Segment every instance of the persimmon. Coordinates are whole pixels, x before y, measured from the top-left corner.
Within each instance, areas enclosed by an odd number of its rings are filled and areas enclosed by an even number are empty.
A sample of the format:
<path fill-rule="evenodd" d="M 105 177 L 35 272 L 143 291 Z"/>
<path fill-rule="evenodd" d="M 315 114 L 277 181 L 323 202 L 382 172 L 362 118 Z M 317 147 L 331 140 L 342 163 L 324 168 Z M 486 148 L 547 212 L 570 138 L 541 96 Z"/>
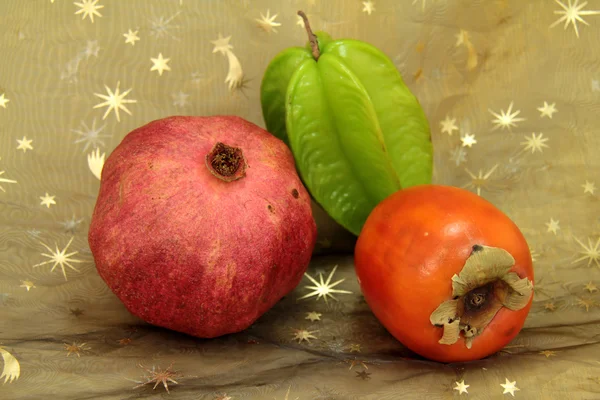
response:
<path fill-rule="evenodd" d="M 516 224 L 492 203 L 469 191 L 451 186 L 428 184 L 415 186 L 395 192 L 377 205 L 369 215 L 358 237 L 354 255 L 356 272 L 361 289 L 367 303 L 376 317 L 393 336 L 412 351 L 428 359 L 443 362 L 458 362 L 484 358 L 500 350 L 518 335 L 524 324 L 532 304 L 534 275 L 530 250 L 525 238 Z"/>

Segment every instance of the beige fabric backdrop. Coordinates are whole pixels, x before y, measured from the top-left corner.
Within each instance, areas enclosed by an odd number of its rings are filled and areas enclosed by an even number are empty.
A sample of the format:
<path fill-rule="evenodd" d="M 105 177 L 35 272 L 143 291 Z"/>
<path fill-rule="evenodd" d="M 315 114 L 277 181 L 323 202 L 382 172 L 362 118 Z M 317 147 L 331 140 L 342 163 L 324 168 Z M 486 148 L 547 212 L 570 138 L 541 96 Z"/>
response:
<path fill-rule="evenodd" d="M 4 0 L 0 2 L 0 381 L 0 399 L 118 399 L 164 397 L 188 399 L 446 399 L 464 396 L 480 399 L 501 399 L 512 394 L 523 399 L 600 399 L 600 200 L 600 46 L 600 1 L 444 0 L 361 1 L 319 0 L 254 1 L 212 0 Z M 337 288 L 353 292 L 339 295 L 340 301 L 296 300 L 308 292 L 309 278 L 246 332 L 212 340 L 198 340 L 149 326 L 131 316 L 96 274 L 86 235 L 99 184 L 102 161 L 129 131 L 151 120 L 172 115 L 236 114 L 263 126 L 259 100 L 260 81 L 267 63 L 280 49 L 305 43 L 307 37 L 295 13 L 302 8 L 315 28 L 328 31 L 334 38 L 349 37 L 371 42 L 388 54 L 423 105 L 430 122 L 435 150 L 435 182 L 465 187 L 494 202 L 521 226 L 536 259 L 535 303 L 523 331 L 505 351 L 479 362 L 446 365 L 417 360 L 382 328 L 363 301 L 351 266 L 353 239 L 315 206 L 320 238 L 308 274 L 328 276 L 336 264 L 335 278 L 346 278 Z M 166 370 L 172 362 L 178 384 L 152 389 L 152 385 L 134 388 L 153 367 Z M 102 105 L 112 93 L 120 96 L 122 109 Z M 457 389 L 460 382 L 469 385 L 466 392 Z M 310 333 L 309 340 L 294 340 Z"/>

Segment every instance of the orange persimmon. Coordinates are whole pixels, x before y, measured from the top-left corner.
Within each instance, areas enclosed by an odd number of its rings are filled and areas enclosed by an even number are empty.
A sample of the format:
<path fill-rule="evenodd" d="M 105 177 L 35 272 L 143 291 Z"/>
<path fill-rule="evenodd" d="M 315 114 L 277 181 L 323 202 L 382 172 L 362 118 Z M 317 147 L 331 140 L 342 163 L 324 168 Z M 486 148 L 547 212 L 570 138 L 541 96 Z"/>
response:
<path fill-rule="evenodd" d="M 414 352 L 428 359 L 443 362 L 458 362 L 483 358 L 500 350 L 516 337 L 522 328 L 532 304 L 534 275 L 529 247 L 522 233 L 514 222 L 490 202 L 471 192 L 457 187 L 430 184 L 411 187 L 394 193 L 378 204 L 370 214 L 358 237 L 354 254 L 357 277 L 364 297 L 375 316 L 394 337 Z"/>

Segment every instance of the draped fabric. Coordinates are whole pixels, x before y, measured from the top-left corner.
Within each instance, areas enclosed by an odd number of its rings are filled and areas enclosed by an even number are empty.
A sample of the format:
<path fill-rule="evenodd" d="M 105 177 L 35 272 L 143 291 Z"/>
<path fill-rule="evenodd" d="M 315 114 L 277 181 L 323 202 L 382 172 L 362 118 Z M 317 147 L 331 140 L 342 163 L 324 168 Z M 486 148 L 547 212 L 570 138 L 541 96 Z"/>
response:
<path fill-rule="evenodd" d="M 122 399 L 145 398 L 206 399 L 441 399 L 459 398 L 600 399 L 600 160 L 600 0 L 351 0 L 204 0 L 4 0 L 0 4 L 0 322 L 0 399 Z M 131 315 L 97 274 L 86 237 L 99 186 L 103 162 L 128 132 L 150 121 L 172 115 L 235 114 L 264 127 L 260 104 L 260 83 L 267 64 L 281 49 L 305 44 L 308 38 L 296 11 L 305 10 L 313 29 L 327 31 L 333 38 L 354 38 L 374 44 L 390 57 L 428 115 L 434 149 L 434 182 L 467 188 L 492 202 L 518 224 L 530 245 L 535 267 L 534 303 L 523 330 L 504 350 L 480 361 L 444 365 L 419 358 L 391 336 L 375 318 L 361 295 L 354 271 L 352 253 L 355 239 L 314 203 L 318 234 L 313 259 L 301 284 L 246 331 L 214 339 L 198 339 L 152 326 Z M 304 297 L 320 278 L 338 282 L 336 298 Z"/>

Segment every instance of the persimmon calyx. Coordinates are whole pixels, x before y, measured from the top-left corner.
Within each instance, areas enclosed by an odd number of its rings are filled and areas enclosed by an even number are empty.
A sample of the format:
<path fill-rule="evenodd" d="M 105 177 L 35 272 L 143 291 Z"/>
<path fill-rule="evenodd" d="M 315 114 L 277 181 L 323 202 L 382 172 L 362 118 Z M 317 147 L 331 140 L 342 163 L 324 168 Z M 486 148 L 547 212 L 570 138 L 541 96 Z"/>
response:
<path fill-rule="evenodd" d="M 505 250 L 500 248 L 478 245 L 474 245 L 470 255 L 460 273 L 452 277 L 453 298 L 442 303 L 430 316 L 430 324 L 443 327 L 443 333 L 439 343 L 450 345 L 458 341 L 462 331 L 466 347 L 470 349 L 474 338 L 481 334 L 497 313 L 503 306 L 514 311 L 522 309 L 528 304 L 533 293 L 533 283 L 527 278 L 521 278 L 514 272 L 509 272 L 516 262 L 511 254 Z"/>

